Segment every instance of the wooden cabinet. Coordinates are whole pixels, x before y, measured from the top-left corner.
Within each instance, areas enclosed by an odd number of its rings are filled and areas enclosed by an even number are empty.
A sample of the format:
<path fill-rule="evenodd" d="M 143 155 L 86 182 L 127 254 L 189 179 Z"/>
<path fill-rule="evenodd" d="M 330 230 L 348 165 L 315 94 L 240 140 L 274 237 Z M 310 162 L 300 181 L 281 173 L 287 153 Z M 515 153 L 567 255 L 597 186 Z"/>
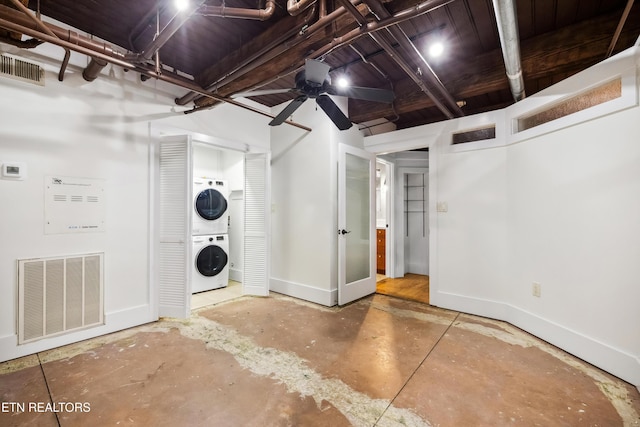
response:
<path fill-rule="evenodd" d="M 377 274 L 385 274 L 385 269 L 386 257 L 385 253 L 386 243 L 386 229 L 377 229 L 376 235 L 377 245 Z"/>

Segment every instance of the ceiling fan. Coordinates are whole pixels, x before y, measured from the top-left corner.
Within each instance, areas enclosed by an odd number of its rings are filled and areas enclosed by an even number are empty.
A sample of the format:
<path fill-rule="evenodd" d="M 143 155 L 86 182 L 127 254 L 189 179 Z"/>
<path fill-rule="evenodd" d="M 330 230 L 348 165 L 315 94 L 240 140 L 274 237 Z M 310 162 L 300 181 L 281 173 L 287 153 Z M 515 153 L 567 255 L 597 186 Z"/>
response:
<path fill-rule="evenodd" d="M 396 98 L 392 91 L 381 89 L 361 87 L 340 87 L 331 85 L 329 74 L 330 65 L 316 60 L 308 59 L 304 62 L 306 67 L 295 76 L 295 88 L 259 90 L 234 94 L 232 97 L 246 97 L 286 93 L 294 93 L 299 95 L 285 107 L 268 125 L 275 126 L 280 125 L 309 98 L 315 99 L 320 107 L 340 130 L 347 130 L 353 125 L 350 121 L 328 95 L 346 96 L 350 98 L 370 101 L 390 103 Z"/>

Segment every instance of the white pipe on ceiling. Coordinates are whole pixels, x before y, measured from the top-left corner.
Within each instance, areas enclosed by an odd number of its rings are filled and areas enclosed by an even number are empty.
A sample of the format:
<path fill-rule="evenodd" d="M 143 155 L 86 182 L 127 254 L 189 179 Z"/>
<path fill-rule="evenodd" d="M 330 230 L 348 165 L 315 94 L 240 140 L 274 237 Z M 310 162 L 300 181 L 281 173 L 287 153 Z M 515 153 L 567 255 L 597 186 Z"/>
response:
<path fill-rule="evenodd" d="M 515 101 L 521 100 L 526 96 L 520 56 L 519 35 L 518 29 L 516 8 L 514 0 L 493 0 L 493 3 L 505 66 L 507 76 L 509 80 L 511 91 Z"/>

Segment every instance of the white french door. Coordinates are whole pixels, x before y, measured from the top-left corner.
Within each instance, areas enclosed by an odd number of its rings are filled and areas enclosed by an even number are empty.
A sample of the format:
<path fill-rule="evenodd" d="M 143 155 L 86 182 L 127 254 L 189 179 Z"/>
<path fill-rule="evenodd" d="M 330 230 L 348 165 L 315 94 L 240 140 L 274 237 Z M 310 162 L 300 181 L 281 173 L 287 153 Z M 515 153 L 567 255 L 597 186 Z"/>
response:
<path fill-rule="evenodd" d="M 375 292 L 376 288 L 375 261 L 375 155 L 364 150 L 343 144 L 339 144 L 338 181 L 338 302 L 340 306 Z"/>

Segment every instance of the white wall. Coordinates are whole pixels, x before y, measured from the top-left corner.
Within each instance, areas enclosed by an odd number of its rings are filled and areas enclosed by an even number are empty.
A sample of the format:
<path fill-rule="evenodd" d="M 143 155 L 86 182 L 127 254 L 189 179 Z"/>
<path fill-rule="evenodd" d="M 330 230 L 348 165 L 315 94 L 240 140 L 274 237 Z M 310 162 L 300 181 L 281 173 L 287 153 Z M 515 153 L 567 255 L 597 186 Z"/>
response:
<path fill-rule="evenodd" d="M 62 83 L 57 80 L 58 66 L 56 61 L 48 62 L 47 55 L 61 57 L 61 49 L 43 46 L 37 50 L 24 53 L 28 58 L 44 64 L 46 68 L 46 87 L 40 87 L 5 79 L 0 80 L 3 101 L 0 110 L 3 124 L 0 128 L 0 161 L 23 161 L 28 167 L 28 178 L 23 181 L 0 180 L 0 234 L 4 243 L 0 246 L 0 350 L 0 361 L 152 320 L 154 315 L 150 302 L 149 275 L 149 155 L 148 120 L 175 114 L 170 110 L 174 94 L 167 86 L 151 81 L 142 84 L 134 74 L 109 66 L 98 80 L 88 83 L 81 78 L 81 69 L 73 64 L 85 64 L 86 58 L 75 55 Z M 88 253 L 104 251 L 104 303 L 106 318 L 105 326 L 16 347 L 17 290 L 16 265 L 17 259 Z M 105 232 L 69 234 L 44 234 L 44 184 L 46 175 L 105 179 L 106 225 Z"/>
<path fill-rule="evenodd" d="M 640 385 L 640 306 L 640 289 L 637 285 L 640 271 L 640 159 L 640 109 L 636 107 L 508 147 L 509 285 L 505 295 L 512 304 L 538 318 L 524 320 L 534 331 L 546 334 L 559 324 L 572 334 L 550 338 L 553 343 L 563 347 L 574 334 L 571 350 L 579 354 L 588 354 L 607 369 Z M 533 281 L 541 283 L 541 298 L 532 298 L 531 289 Z M 627 369 L 636 370 L 634 375 L 626 376 Z"/>
<path fill-rule="evenodd" d="M 46 86 L 42 87 L 2 78 L 0 84 L 3 102 L 0 106 L 0 161 L 23 161 L 28 167 L 28 179 L 21 181 L 0 180 L 0 236 L 5 243 L 0 246 L 0 353 L 0 360 L 6 360 L 155 320 L 157 316 L 156 286 L 152 272 L 156 267 L 153 240 L 157 215 L 150 207 L 154 202 L 156 186 L 153 165 L 157 153 L 150 133 L 197 134 L 204 139 L 243 151 L 266 151 L 269 147 L 268 121 L 258 114 L 225 104 L 209 110 L 187 115 L 182 113 L 189 108 L 177 107 L 173 99 L 184 94 L 184 90 L 153 80 L 141 82 L 138 74 L 108 65 L 94 82 L 85 82 L 80 73 L 88 61 L 85 56 L 73 53 L 63 83 L 57 77 L 63 52 L 60 48 L 45 44 L 33 50 L 19 50 L 0 45 L 0 50 L 9 49 L 9 53 L 42 64 L 46 70 Z M 16 345 L 17 292 L 16 263 L 17 259 L 87 253 L 104 252 L 105 325 L 20 346 Z M 104 179 L 106 189 L 106 227 L 104 232 L 75 234 L 44 234 L 44 178 L 48 175 Z M 246 126 L 250 122 L 256 126 Z"/>
<path fill-rule="evenodd" d="M 362 144 L 362 136 L 355 126 L 347 131 L 339 131 L 321 110 L 317 109 L 313 100 L 309 100 L 294 113 L 293 120 L 314 129 L 310 133 L 288 125 L 272 127 L 271 136 L 272 158 L 272 269 L 271 290 L 329 306 L 337 304 L 337 142 L 355 145 Z M 345 111 L 346 100 L 337 98 L 337 102 Z"/>
<path fill-rule="evenodd" d="M 380 153 L 424 146 L 430 147 L 431 298 L 432 304 L 460 311 L 506 320 L 636 385 L 640 385 L 640 308 L 640 288 L 636 285 L 639 274 L 640 244 L 640 147 L 637 142 L 640 135 L 640 114 L 637 75 L 640 51 L 634 48 L 504 110 L 365 138 L 365 145 L 371 151 Z M 527 131 L 525 135 L 511 135 L 511 119 L 587 87 L 621 75 L 624 87 L 621 98 Z M 480 127 L 490 123 L 496 124 L 496 139 L 470 144 L 450 146 L 452 132 Z M 533 281 L 541 283 L 541 297 L 532 296 Z M 439 203 L 447 212 L 436 211 Z"/>

